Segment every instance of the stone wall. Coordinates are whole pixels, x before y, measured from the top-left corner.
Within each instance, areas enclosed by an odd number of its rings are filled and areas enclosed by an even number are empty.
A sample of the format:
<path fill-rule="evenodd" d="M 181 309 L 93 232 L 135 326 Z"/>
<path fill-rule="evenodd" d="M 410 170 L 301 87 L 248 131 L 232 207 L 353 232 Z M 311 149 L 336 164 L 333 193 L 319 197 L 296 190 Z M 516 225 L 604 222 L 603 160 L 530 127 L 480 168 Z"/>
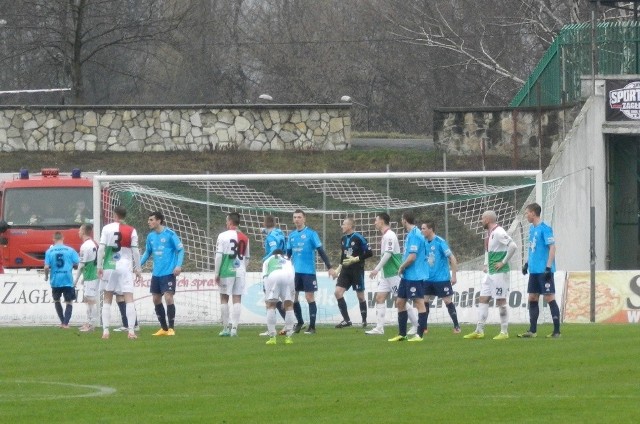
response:
<path fill-rule="evenodd" d="M 467 155 L 477 155 L 482 153 L 483 141 L 486 154 L 513 156 L 516 151 L 518 156 L 537 155 L 539 138 L 544 155 L 552 155 L 571 127 L 573 122 L 580 109 L 580 104 L 563 108 L 556 107 L 539 109 L 535 108 L 482 108 L 438 109 L 434 110 L 434 143 L 437 148 L 450 154 Z"/>
<path fill-rule="evenodd" d="M 343 150 L 349 146 L 351 135 L 350 105 L 345 104 L 329 105 L 249 105 L 155 106 L 151 107 L 129 106 L 98 107 L 90 106 L 30 106 L 24 107 L 0 106 L 0 150 L 5 152 L 21 150 L 36 151 L 123 151 L 140 152 L 151 151 L 278 150 L 292 149 L 301 150 Z"/>

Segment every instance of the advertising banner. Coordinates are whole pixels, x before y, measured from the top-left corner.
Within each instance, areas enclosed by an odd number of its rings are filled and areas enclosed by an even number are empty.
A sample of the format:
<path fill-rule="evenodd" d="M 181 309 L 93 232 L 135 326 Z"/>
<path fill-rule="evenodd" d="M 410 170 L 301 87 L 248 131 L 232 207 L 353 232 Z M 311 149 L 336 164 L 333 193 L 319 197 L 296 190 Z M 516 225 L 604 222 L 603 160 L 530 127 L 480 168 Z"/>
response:
<path fill-rule="evenodd" d="M 52 325 L 60 323 L 54 308 L 49 284 L 45 281 L 41 271 L 10 271 L 0 276 L 0 325 Z M 177 278 L 176 307 L 176 322 L 183 324 L 216 325 L 220 323 L 219 292 L 211 273 L 198 273 L 184 272 Z M 475 323 L 477 319 L 477 306 L 480 284 L 485 274 L 479 271 L 459 271 L 452 299 L 457 309 L 458 320 L 462 323 Z M 243 297 L 241 319 L 242 323 L 266 323 L 266 313 L 260 273 L 248 273 L 247 287 Z M 318 290 L 315 295 L 318 312 L 318 324 L 335 324 L 342 320 L 334 294 L 335 282 L 324 272 L 318 274 Z M 511 273 L 511 290 L 508 298 L 510 323 L 528 323 L 526 283 L 526 277 L 515 271 Z M 136 284 L 134 295 L 136 309 L 140 322 L 156 325 L 157 321 L 149 290 L 151 274 L 143 274 L 143 281 Z M 82 283 L 77 288 L 77 298 L 74 307 L 71 324 L 80 326 L 86 319 L 86 307 L 82 303 L 84 296 Z M 431 303 L 429 323 L 451 323 L 447 308 L 437 299 Z M 378 282 L 366 278 L 366 294 L 369 323 L 375 323 L 375 293 Z M 355 326 L 361 322 L 359 306 L 354 292 L 350 290 L 345 295 L 351 319 Z M 387 310 L 386 317 L 387 325 L 395 325 L 397 321 L 394 297 L 386 301 Z M 561 304 L 565 278 L 565 272 L 557 272 L 555 276 L 558 303 Z M 120 325 L 120 315 L 114 301 L 111 312 L 111 327 Z M 499 317 L 497 308 L 491 303 L 488 323 L 499 323 Z M 548 307 L 544 302 L 541 306 L 540 322 L 550 322 Z M 308 309 L 303 293 L 300 298 L 304 319 L 308 321 Z"/>
<path fill-rule="evenodd" d="M 596 285 L 596 322 L 609 323 L 640 323 L 640 271 L 602 271 L 595 274 Z M 590 298 L 591 286 L 590 272 L 569 272 L 567 278 L 567 292 L 564 310 L 564 321 L 570 323 L 590 323 Z"/>
<path fill-rule="evenodd" d="M 640 81 L 634 80 L 607 80 L 605 86 L 607 96 L 606 109 L 606 121 L 636 121 L 640 120 Z"/>

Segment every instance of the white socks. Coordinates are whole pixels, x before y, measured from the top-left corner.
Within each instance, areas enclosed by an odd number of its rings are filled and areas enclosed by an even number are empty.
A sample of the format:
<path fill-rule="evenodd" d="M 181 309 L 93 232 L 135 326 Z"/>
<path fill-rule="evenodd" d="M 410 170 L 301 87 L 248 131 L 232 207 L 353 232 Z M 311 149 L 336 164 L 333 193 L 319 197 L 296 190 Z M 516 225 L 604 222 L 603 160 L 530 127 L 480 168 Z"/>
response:
<path fill-rule="evenodd" d="M 275 308 L 273 309 L 267 309 L 266 322 L 267 320 L 267 328 L 268 332 L 271 337 L 275 337 L 276 333 L 276 312 Z"/>
<path fill-rule="evenodd" d="M 236 329 L 238 326 L 240 319 L 241 311 L 241 307 L 242 309 L 241 303 L 234 303 L 233 306 L 231 319 L 232 329 Z"/>
<path fill-rule="evenodd" d="M 499 306 L 499 311 L 501 326 L 501 332 L 504 333 L 508 333 L 508 309 L 506 305 L 502 305 L 504 306 Z"/>
<path fill-rule="evenodd" d="M 103 303 L 102 312 L 102 316 L 103 330 L 107 332 L 109 331 L 110 322 L 110 318 L 111 304 L 105 303 Z"/>
<path fill-rule="evenodd" d="M 287 310 L 285 313 L 285 330 L 288 337 L 292 334 L 293 327 L 296 320 L 293 310 Z"/>
<path fill-rule="evenodd" d="M 229 319 L 229 307 L 228 303 L 221 303 L 221 314 L 222 326 L 224 330 L 228 327 Z"/>
<path fill-rule="evenodd" d="M 485 325 L 488 315 L 489 307 L 488 303 L 480 303 L 478 306 L 478 321 L 476 329 L 476 332 L 479 333 L 483 334 Z"/>
<path fill-rule="evenodd" d="M 380 303 L 376 304 L 376 311 L 377 323 L 376 327 L 380 330 L 384 329 L 386 310 L 386 304 L 384 303 Z"/>
<path fill-rule="evenodd" d="M 136 320 L 136 313 L 135 306 L 133 302 L 126 304 L 126 314 L 128 322 L 129 328 L 129 333 L 133 333 L 134 331 Z"/>

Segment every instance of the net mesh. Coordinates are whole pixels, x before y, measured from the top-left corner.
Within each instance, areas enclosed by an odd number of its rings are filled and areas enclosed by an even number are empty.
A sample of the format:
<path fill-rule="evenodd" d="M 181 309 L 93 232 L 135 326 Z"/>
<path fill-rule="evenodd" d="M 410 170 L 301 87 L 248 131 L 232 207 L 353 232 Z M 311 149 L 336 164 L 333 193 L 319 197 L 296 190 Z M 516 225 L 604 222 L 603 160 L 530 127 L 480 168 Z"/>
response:
<path fill-rule="evenodd" d="M 519 269 L 527 250 L 528 223 L 523 222 L 523 208 L 534 200 L 535 180 L 527 177 L 491 178 L 422 178 L 354 179 L 325 179 L 269 180 L 266 175 L 261 181 L 213 180 L 121 182 L 104 182 L 104 216 L 110 216 L 115 205 L 124 204 L 129 211 L 127 221 L 138 229 L 142 245 L 148 231 L 146 221 L 149 213 L 158 210 L 164 213 L 167 225 L 179 235 L 185 247 L 185 271 L 208 272 L 213 270 L 215 243 L 218 233 L 224 230 L 225 217 L 231 211 L 239 212 L 241 219 L 241 228 L 251 239 L 250 271 L 258 271 L 263 253 L 264 235 L 262 229 L 265 216 L 272 215 L 286 235 L 292 228 L 291 213 L 298 209 L 305 210 L 307 225 L 317 231 L 331 260 L 335 263 L 340 254 L 341 221 L 347 216 L 354 219 L 356 230 L 367 238 L 375 257 L 367 261 L 366 268 L 372 270 L 380 256 L 381 233 L 373 226 L 375 216 L 383 210 L 391 215 L 391 229 L 397 233 L 402 248 L 405 231 L 400 222 L 401 212 L 411 210 L 420 222 L 428 218 L 435 221 L 438 234 L 446 238 L 458 260 L 460 271 L 482 269 L 484 231 L 480 223 L 481 214 L 488 209 L 497 212 L 499 222 L 513 237 L 520 249 L 513 261 L 512 269 Z M 543 183 L 544 219 L 552 223 L 554 202 L 562 179 Z M 206 317 L 216 316 L 217 300 L 212 302 L 208 295 L 193 301 L 200 312 L 193 317 L 195 322 Z M 447 308 L 435 308 L 429 322 L 448 322 Z M 522 277 L 511 284 L 513 289 L 526 294 L 526 283 Z M 367 281 L 367 290 L 375 291 L 375 282 Z M 318 257 L 317 269 L 322 272 L 325 268 Z M 153 311 L 145 311 L 153 320 Z M 200 295 L 194 290 L 193 297 Z"/>

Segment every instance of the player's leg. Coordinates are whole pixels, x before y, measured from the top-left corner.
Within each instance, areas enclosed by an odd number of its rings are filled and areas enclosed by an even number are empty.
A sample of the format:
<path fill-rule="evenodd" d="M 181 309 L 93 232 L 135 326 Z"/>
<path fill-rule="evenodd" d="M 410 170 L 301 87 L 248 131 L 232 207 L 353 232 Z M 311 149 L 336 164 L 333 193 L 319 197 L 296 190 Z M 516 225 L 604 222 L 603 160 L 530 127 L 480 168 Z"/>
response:
<path fill-rule="evenodd" d="M 52 296 L 54 303 L 54 307 L 57 314 L 59 318 L 60 322 L 59 326 L 62 327 L 64 323 L 64 314 L 63 309 L 61 304 L 62 290 L 61 288 L 52 288 Z"/>
<path fill-rule="evenodd" d="M 293 308 L 294 312 L 297 322 L 294 328 L 294 333 L 299 333 L 303 327 L 304 323 L 300 304 L 299 299 L 299 294 L 304 291 L 304 287 L 302 274 L 298 273 L 295 273 L 294 281 L 295 293 L 295 297 L 293 301 Z"/>
<path fill-rule="evenodd" d="M 348 307 L 344 298 L 344 294 L 347 289 L 343 285 L 347 283 L 347 280 L 344 271 L 338 278 L 335 289 L 334 293 L 337 303 L 339 310 L 342 316 L 342 321 L 335 326 L 335 328 L 343 328 L 348 327 L 352 325 L 348 311 Z"/>
<path fill-rule="evenodd" d="M 407 308 L 407 300 L 410 295 L 410 290 L 406 281 L 407 280 L 401 280 L 398 289 L 396 301 L 396 305 L 398 317 L 398 336 L 394 338 L 390 339 L 390 341 L 395 341 L 406 340 L 406 334 L 408 316 L 406 308 Z M 398 340 L 393 340 L 399 338 Z"/>
<path fill-rule="evenodd" d="M 97 300 L 99 280 L 94 280 L 84 282 L 84 291 L 83 300 L 86 305 L 87 316 L 87 320 L 86 324 L 81 327 L 79 330 L 85 332 L 94 330 L 95 321 L 97 317 Z"/>
<path fill-rule="evenodd" d="M 546 337 L 559 337 L 561 333 L 560 332 L 560 314 L 559 307 L 555 299 L 555 293 L 544 294 L 544 300 L 548 303 L 550 310 L 551 315 L 554 329 L 552 333 Z"/>
<path fill-rule="evenodd" d="M 494 274 L 493 278 L 495 286 L 494 297 L 499 311 L 500 323 L 500 333 L 493 338 L 496 340 L 508 339 L 508 328 L 509 320 L 507 300 L 509 293 L 509 274 L 507 273 Z"/>
<path fill-rule="evenodd" d="M 170 334 L 174 334 L 175 324 L 176 309 L 174 301 L 174 297 L 176 288 L 176 275 L 170 274 L 167 278 L 166 287 L 162 286 L 162 291 L 165 303 L 166 303 L 167 325 L 168 325 Z"/>
<path fill-rule="evenodd" d="M 484 338 L 484 329 L 487 317 L 488 317 L 489 301 L 494 292 L 493 287 L 493 282 L 489 275 L 490 274 L 485 274 L 481 283 L 480 290 L 480 296 L 478 302 L 477 323 L 475 331 L 464 336 L 467 339 L 475 339 Z"/>
<path fill-rule="evenodd" d="M 276 344 L 276 321 L 277 317 L 276 310 L 276 303 L 277 303 L 276 299 L 266 300 L 266 315 L 267 329 L 270 338 L 267 342 L 267 344 Z"/>
<path fill-rule="evenodd" d="M 452 300 L 452 296 L 447 296 L 442 298 L 445 305 L 452 321 L 453 325 L 453 332 L 457 334 L 461 332 L 459 324 L 456 307 Z"/>
<path fill-rule="evenodd" d="M 304 289 L 305 293 L 305 298 L 308 304 L 309 310 L 309 326 L 305 332 L 305 334 L 315 334 L 316 332 L 315 323 L 316 325 L 317 311 L 317 305 L 315 299 L 315 293 L 317 290 L 317 282 L 315 274 L 305 274 L 303 280 Z"/>
<path fill-rule="evenodd" d="M 359 308 L 360 310 L 362 327 L 366 328 L 367 324 L 367 320 L 368 308 L 365 296 L 365 285 L 364 270 L 362 270 L 359 276 L 357 283 L 353 285 L 355 291 L 359 302 Z"/>
<path fill-rule="evenodd" d="M 131 282 L 130 288 L 129 285 L 123 286 L 123 294 L 126 305 L 126 311 L 127 319 L 129 324 L 128 331 L 128 339 L 136 339 L 137 337 L 135 333 L 135 324 L 137 321 L 136 311 L 134 303 L 133 292 L 133 283 Z"/>
<path fill-rule="evenodd" d="M 120 329 L 116 329 L 115 331 L 124 331 L 129 328 L 128 327 L 128 320 L 126 312 L 126 303 L 124 299 L 124 295 L 121 293 L 116 293 L 116 301 L 121 317 L 122 325 Z"/>
<path fill-rule="evenodd" d="M 152 276 L 150 286 L 150 292 L 152 296 L 152 301 L 154 305 L 154 309 L 158 320 L 162 328 L 153 334 L 155 336 L 164 336 L 168 335 L 168 328 L 165 313 L 165 309 L 162 300 L 161 277 L 157 276 Z"/>
<path fill-rule="evenodd" d="M 229 322 L 230 312 L 229 302 L 231 294 L 232 283 L 230 278 L 222 277 L 224 278 L 220 278 L 219 285 L 220 301 L 221 319 L 222 329 L 218 336 L 224 337 L 228 337 L 230 334 Z"/>
<path fill-rule="evenodd" d="M 242 308 L 241 302 L 241 298 L 245 288 L 245 276 L 247 276 L 244 273 L 236 275 L 232 290 L 232 300 L 231 323 L 231 329 L 230 336 L 237 336 L 237 332 L 240 321 L 241 312 Z"/>
<path fill-rule="evenodd" d="M 63 324 L 63 328 L 69 328 L 69 323 L 72 315 L 73 307 L 73 302 L 76 298 L 75 287 L 64 287 L 63 294 L 65 302 L 64 320 Z"/>
<path fill-rule="evenodd" d="M 392 282 L 390 278 L 380 278 L 376 293 L 376 327 L 364 333 L 374 335 L 384 334 L 384 327 L 386 315 L 386 299 L 396 292 L 397 292 L 397 284 L 394 284 L 392 289 Z"/>
<path fill-rule="evenodd" d="M 103 332 L 102 339 L 109 339 L 110 314 L 111 310 L 111 305 L 113 300 L 114 292 L 108 290 L 107 286 L 103 292 L 103 304 L 101 313 L 102 317 Z M 106 282 L 101 282 L 101 284 L 106 284 Z"/>

